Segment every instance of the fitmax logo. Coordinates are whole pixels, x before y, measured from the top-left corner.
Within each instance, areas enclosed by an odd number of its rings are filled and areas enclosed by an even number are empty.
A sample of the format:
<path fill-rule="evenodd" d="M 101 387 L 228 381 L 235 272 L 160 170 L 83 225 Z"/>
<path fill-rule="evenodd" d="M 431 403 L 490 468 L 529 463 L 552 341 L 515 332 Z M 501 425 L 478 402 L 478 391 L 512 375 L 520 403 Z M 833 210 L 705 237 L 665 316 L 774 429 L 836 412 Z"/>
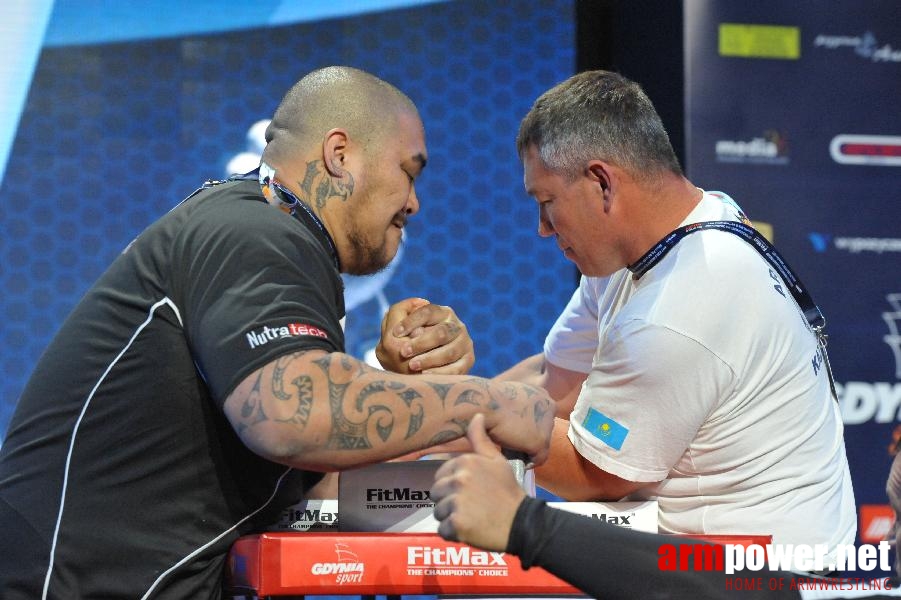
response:
<path fill-rule="evenodd" d="M 610 524 L 622 526 L 631 527 L 632 525 L 630 521 L 635 515 L 633 513 L 629 515 L 623 515 L 609 516 L 605 513 L 591 513 L 589 516 L 594 519 Z"/>
<path fill-rule="evenodd" d="M 338 523 L 338 512 L 323 511 L 319 509 L 307 509 L 303 510 L 287 510 L 282 520 L 289 522 L 291 529 L 303 531 L 309 530 L 315 526 L 332 528 L 336 528 Z"/>
<path fill-rule="evenodd" d="M 408 566 L 454 566 L 458 567 L 483 566 L 493 566 L 506 567 L 507 565 L 501 552 L 490 552 L 475 550 L 469 547 L 461 547 L 435 548 L 428 546 L 411 546 L 407 548 Z"/>
<path fill-rule="evenodd" d="M 388 489 L 382 488 L 367 488 L 367 502 L 398 502 L 421 501 L 427 501 L 431 500 L 429 490 L 419 490 L 408 488 L 392 488 Z"/>

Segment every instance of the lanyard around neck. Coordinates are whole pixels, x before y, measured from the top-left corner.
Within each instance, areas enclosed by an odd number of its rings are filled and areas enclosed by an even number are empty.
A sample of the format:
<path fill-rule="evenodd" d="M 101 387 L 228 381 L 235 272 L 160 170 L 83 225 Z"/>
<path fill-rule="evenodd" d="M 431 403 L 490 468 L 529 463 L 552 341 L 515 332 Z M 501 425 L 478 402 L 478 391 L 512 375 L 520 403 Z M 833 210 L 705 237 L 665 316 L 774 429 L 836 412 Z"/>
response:
<path fill-rule="evenodd" d="M 751 226 L 735 221 L 710 221 L 691 224 L 676 229 L 661 240 L 636 262 L 628 266 L 635 280 L 639 279 L 652 268 L 674 247 L 686 236 L 695 232 L 713 229 L 731 233 L 747 241 L 767 262 L 780 276 L 802 312 L 810 328 L 817 338 L 821 355 L 827 371 L 833 397 L 838 400 L 831 368 L 826 351 L 825 317 L 799 278 L 770 242 Z"/>
<path fill-rule="evenodd" d="M 309 206 L 283 185 L 275 177 L 275 170 L 263 161 L 259 168 L 259 181 L 262 192 L 268 203 L 293 216 L 299 208 L 304 211 L 323 234 L 329 246 L 335 266 L 340 272 L 340 262 L 336 247 L 331 236 L 320 219 Z"/>

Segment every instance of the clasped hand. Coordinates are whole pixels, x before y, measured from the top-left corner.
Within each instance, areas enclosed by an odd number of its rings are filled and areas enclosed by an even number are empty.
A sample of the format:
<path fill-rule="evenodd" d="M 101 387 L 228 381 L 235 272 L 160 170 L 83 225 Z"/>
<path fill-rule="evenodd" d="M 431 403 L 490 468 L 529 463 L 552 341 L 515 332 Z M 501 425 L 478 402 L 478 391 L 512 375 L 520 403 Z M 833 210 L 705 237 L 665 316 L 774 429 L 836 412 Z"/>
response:
<path fill-rule="evenodd" d="M 383 318 L 381 326 L 381 338 L 375 350 L 377 359 L 386 370 L 404 374 L 426 373 L 445 374 L 466 374 L 475 362 L 474 347 L 465 325 L 450 307 L 434 304 L 422 298 L 408 298 L 391 306 Z"/>

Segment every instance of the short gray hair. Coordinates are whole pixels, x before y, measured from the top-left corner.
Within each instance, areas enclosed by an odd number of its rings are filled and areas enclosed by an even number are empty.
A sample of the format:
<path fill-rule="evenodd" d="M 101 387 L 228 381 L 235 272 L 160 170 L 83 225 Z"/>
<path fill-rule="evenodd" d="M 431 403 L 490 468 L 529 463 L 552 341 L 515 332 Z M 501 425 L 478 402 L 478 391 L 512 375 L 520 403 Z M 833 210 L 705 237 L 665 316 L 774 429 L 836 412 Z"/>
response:
<path fill-rule="evenodd" d="M 636 179 L 650 181 L 667 171 L 682 176 L 682 170 L 661 120 L 649 98 L 638 84 L 616 73 L 596 69 L 577 74 L 547 91 L 538 98 L 522 121 L 517 138 L 517 150 L 521 160 L 533 145 L 545 167 L 571 180 L 583 173 L 589 160 L 604 160 L 627 170 Z"/>

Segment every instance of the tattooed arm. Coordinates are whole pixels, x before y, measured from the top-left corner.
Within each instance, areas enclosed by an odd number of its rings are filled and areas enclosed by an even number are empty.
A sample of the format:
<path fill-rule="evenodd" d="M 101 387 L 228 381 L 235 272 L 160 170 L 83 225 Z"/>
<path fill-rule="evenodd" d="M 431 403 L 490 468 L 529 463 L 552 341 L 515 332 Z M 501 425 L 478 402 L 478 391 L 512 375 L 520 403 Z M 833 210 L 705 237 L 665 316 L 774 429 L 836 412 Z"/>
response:
<path fill-rule="evenodd" d="M 540 387 L 546 390 L 556 402 L 556 413 L 559 418 L 568 419 L 574 407 L 583 383 L 587 377 L 587 374 L 562 368 L 547 361 L 543 353 L 539 353 L 523 360 L 506 371 L 497 375 L 495 380 L 512 381 L 519 381 Z"/>
<path fill-rule="evenodd" d="M 494 441 L 505 447 L 526 452 L 537 464 L 545 461 L 553 422 L 553 403 L 544 391 L 526 384 L 494 381 L 468 376 L 434 374 L 404 375 L 375 369 L 346 354 L 315 350 L 283 356 L 248 376 L 226 400 L 223 410 L 245 445 L 262 457 L 298 468 L 323 471 L 338 470 L 386 460 L 464 436 L 469 422 L 476 413 L 485 413 L 487 431 Z"/>

